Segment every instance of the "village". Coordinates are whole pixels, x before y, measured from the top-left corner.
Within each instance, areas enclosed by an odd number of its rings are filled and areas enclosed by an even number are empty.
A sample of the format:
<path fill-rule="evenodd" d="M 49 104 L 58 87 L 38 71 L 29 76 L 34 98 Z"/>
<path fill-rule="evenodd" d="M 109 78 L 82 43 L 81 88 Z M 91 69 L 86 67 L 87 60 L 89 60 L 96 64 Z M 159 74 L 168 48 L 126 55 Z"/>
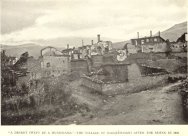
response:
<path fill-rule="evenodd" d="M 21 119 L 22 111 L 30 107 L 38 110 L 43 105 L 57 105 L 57 98 L 58 100 L 58 104 L 64 102 L 64 104 L 68 103 L 70 104 L 73 99 L 74 104 L 65 108 L 63 112 L 69 111 L 66 116 L 64 113 L 62 117 L 68 117 L 78 111 L 82 114 L 83 121 L 79 121 L 83 124 L 94 117 L 93 112 L 98 112 L 99 107 L 106 103 L 116 96 L 126 95 L 139 92 L 146 90 L 164 86 L 168 83 L 176 83 L 180 81 L 184 82 L 187 78 L 187 33 L 182 33 L 176 41 L 170 41 L 167 39 L 162 38 L 159 31 L 157 35 L 152 35 L 152 31 L 149 31 L 150 36 L 140 37 L 137 31 L 137 38 L 131 39 L 123 44 L 120 48 L 115 47 L 111 41 L 103 41 L 100 34 L 96 36 L 97 41 L 95 44 L 93 39 L 90 45 L 84 45 L 84 40 L 81 46 L 76 48 L 74 46 L 67 44 L 67 49 L 59 50 L 51 45 L 40 50 L 40 57 L 37 59 L 29 55 L 28 51 L 24 53 L 19 58 L 6 56 L 6 50 L 1 51 L 2 78 L 2 88 L 8 92 L 3 93 L 3 101 L 2 106 L 3 110 L 4 124 L 20 124 L 20 120 L 27 120 L 32 117 L 28 116 Z M 187 92 L 183 91 L 182 94 L 183 103 L 185 107 L 186 114 L 187 116 Z M 17 120 L 13 123 L 10 117 L 11 113 L 10 111 L 16 111 L 16 115 Z M 13 93 L 15 90 L 24 90 L 28 90 L 21 93 L 21 98 L 14 95 L 20 91 Z M 74 118 L 72 123 L 63 121 L 58 124 L 79 124 Z M 58 121 L 56 120 L 49 123 L 58 123 Z M 155 119 L 154 122 L 150 122 L 150 124 L 156 124 Z M 97 121 L 93 124 L 101 124 Z M 61 110 L 57 112 L 61 115 Z M 29 113 L 24 112 L 25 116 Z M 56 91 L 60 89 L 61 93 Z M 175 124 L 180 122 L 171 122 Z M 35 124 L 39 124 L 36 120 Z M 186 90 L 186 86 L 185 88 L 181 90 Z M 74 108 L 70 109 L 72 105 Z M 133 124 L 129 122 L 126 124 Z M 66 98 L 72 98 L 69 100 Z"/>

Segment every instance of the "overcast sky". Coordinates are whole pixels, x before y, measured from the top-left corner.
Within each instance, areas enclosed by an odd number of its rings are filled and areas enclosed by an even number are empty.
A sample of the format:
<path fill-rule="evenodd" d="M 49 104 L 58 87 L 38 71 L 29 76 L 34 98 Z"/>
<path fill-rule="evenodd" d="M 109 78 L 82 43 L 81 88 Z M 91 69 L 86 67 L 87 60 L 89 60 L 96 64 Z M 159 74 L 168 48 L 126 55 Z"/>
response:
<path fill-rule="evenodd" d="M 164 30 L 172 26 L 172 25 L 186 21 L 186 0 L 1 0 L 1 42 L 4 43 L 25 42 L 40 39 L 51 39 L 61 37 L 96 37 L 97 34 L 101 34 L 102 36 L 114 39 L 121 40 L 127 40 L 131 38 L 135 38 L 138 30 L 142 36 L 149 35 L 149 31 L 153 29 L 153 33 L 156 33 L 160 30 Z"/>

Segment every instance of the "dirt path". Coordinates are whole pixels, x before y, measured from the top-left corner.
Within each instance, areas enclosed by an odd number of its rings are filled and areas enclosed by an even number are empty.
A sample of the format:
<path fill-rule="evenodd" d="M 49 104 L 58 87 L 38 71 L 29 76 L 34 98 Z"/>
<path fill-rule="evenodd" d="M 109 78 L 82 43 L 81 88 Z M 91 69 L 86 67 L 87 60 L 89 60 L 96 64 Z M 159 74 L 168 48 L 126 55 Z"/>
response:
<path fill-rule="evenodd" d="M 101 110 L 98 113 L 96 117 L 91 120 L 87 122 L 83 122 L 82 124 L 90 124 L 94 125 L 94 124 L 98 125 L 102 124 L 107 125 L 116 125 L 137 124 L 183 124 L 184 122 L 182 118 L 181 100 L 179 95 L 177 91 L 172 91 L 174 86 L 176 86 L 181 83 L 177 83 L 175 84 L 171 84 L 164 87 L 151 90 L 144 91 L 126 96 L 118 96 L 113 99 L 109 100 L 108 100 L 107 104 L 103 106 Z"/>
<path fill-rule="evenodd" d="M 125 125 L 134 124 L 138 125 L 145 124 L 184 124 L 182 116 L 182 111 L 180 95 L 178 93 L 174 88 L 176 86 L 180 84 L 179 82 L 174 84 L 170 84 L 166 86 L 150 90 L 146 90 L 141 92 L 127 95 L 118 95 L 114 97 L 100 97 L 100 98 L 95 95 L 87 93 L 82 93 L 77 90 L 76 97 L 82 100 L 85 98 L 84 103 L 88 103 L 89 107 L 97 107 L 99 108 L 83 115 L 79 113 L 69 117 L 58 120 L 52 124 L 62 124 L 64 121 L 67 124 L 71 124 L 94 125 Z"/>

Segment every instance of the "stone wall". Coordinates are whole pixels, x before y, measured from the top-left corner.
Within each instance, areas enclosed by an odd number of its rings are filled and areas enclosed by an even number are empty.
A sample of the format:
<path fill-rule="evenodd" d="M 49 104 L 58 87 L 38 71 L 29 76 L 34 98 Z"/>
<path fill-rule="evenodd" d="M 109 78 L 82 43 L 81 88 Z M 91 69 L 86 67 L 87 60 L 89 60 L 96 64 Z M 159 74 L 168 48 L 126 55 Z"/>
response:
<path fill-rule="evenodd" d="M 104 64 L 106 65 L 102 65 L 102 68 L 105 72 L 106 73 L 104 81 L 105 82 L 115 83 L 120 82 L 127 82 L 128 80 L 128 65 L 126 64 Z"/>
<path fill-rule="evenodd" d="M 106 64 L 110 64 L 108 63 L 112 64 L 110 63 L 115 63 L 115 57 L 112 53 L 112 55 L 104 55 L 103 58 L 103 62 Z"/>
<path fill-rule="evenodd" d="M 103 82 L 97 79 L 92 78 L 87 76 L 83 76 L 82 79 L 82 83 L 81 81 L 82 86 L 87 87 L 88 88 L 99 92 L 102 93 L 103 85 L 104 85 Z"/>
<path fill-rule="evenodd" d="M 92 61 L 92 67 L 95 68 L 99 68 L 103 63 L 103 55 L 94 55 L 91 57 Z"/>
<path fill-rule="evenodd" d="M 77 60 L 71 60 L 71 72 L 76 72 L 80 74 L 80 75 L 87 74 L 89 73 L 89 69 L 87 60 L 83 59 L 79 59 Z"/>
<path fill-rule="evenodd" d="M 41 63 L 41 67 L 43 72 L 43 76 L 45 77 L 50 76 L 54 76 L 56 77 L 61 75 L 61 74 L 70 72 L 70 67 L 69 58 L 66 56 L 43 56 L 42 62 Z"/>
<path fill-rule="evenodd" d="M 149 45 L 142 45 L 142 52 L 148 53 L 151 52 L 166 52 L 167 50 L 167 45 L 164 41 L 164 43 L 157 43 Z"/>
<path fill-rule="evenodd" d="M 143 65 L 139 64 L 140 69 L 142 77 L 143 76 L 153 76 L 165 74 L 168 74 L 168 72 L 164 69 L 160 67 L 152 67 L 147 65 Z"/>
<path fill-rule="evenodd" d="M 141 76 L 142 78 L 139 66 L 135 63 L 130 64 L 132 65 L 128 65 L 128 79 L 129 81 L 134 80 L 139 78 L 140 80 Z"/>

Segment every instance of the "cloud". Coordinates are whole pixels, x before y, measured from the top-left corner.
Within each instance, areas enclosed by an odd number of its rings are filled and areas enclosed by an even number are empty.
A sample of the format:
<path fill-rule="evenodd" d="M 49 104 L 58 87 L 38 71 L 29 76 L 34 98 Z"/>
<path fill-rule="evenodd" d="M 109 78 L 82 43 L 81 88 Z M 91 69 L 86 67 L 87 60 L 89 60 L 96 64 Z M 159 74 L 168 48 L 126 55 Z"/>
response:
<path fill-rule="evenodd" d="M 106 37 L 125 40 L 129 39 L 133 37 L 138 30 L 144 35 L 148 35 L 149 30 L 153 30 L 154 32 L 158 32 L 159 30 L 163 30 L 177 23 L 182 22 L 186 20 L 186 8 L 185 4 L 186 0 L 178 0 L 180 1 L 172 0 L 173 1 L 165 0 L 105 0 L 37 0 L 15 0 L 13 3 L 13 0 L 7 0 L 8 2 L 3 2 L 4 4 L 3 8 L 5 12 L 1 13 L 4 21 L 2 21 L 3 31 L 2 40 L 14 42 L 15 41 L 30 41 L 40 39 L 46 39 L 62 37 L 69 37 L 73 36 L 78 37 L 95 37 L 99 33 Z"/>
<path fill-rule="evenodd" d="M 2 2 L 1 8 L 2 6 L 1 13 L 1 32 L 2 34 L 24 29 L 33 25 L 34 25 L 37 18 L 43 15 L 48 11 L 46 10 L 52 9 L 53 6 L 50 6 L 50 3 L 46 3 L 45 1 L 40 1 L 42 0 L 37 1 L 29 0 L 31 1 L 25 0 L 2 0 L 1 4 Z"/>

